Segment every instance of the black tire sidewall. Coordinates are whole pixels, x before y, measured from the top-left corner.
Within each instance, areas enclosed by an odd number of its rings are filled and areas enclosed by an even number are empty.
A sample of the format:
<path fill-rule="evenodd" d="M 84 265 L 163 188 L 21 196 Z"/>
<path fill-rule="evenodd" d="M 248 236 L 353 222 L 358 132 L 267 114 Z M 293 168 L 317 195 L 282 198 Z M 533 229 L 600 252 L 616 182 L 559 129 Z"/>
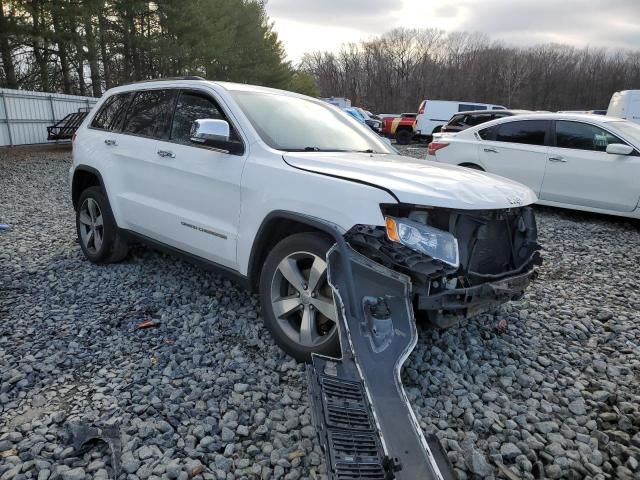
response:
<path fill-rule="evenodd" d="M 339 336 L 337 327 L 331 334 L 332 339 L 315 348 L 306 347 L 298 344 L 290 339 L 281 329 L 271 307 L 271 282 L 276 269 L 281 260 L 292 253 L 300 251 L 311 253 L 325 259 L 326 254 L 333 243 L 328 236 L 316 233 L 301 233 L 289 236 L 278 243 L 268 255 L 263 266 L 260 278 L 259 292 L 262 308 L 262 314 L 264 325 L 270 332 L 275 342 L 287 353 L 298 360 L 308 362 L 311 358 L 311 353 L 329 356 L 338 356 L 340 351 Z"/>
<path fill-rule="evenodd" d="M 399 144 L 404 145 L 409 144 L 411 140 L 413 135 L 411 131 L 404 129 L 400 129 L 402 130 L 396 131 L 396 140 Z"/>
<path fill-rule="evenodd" d="M 82 192 L 78 201 L 76 213 L 76 229 L 79 242 L 82 250 L 87 259 L 94 263 L 101 263 L 107 261 L 114 247 L 117 233 L 117 226 L 108 201 L 106 196 L 101 188 L 93 186 L 88 188 Z M 103 242 L 100 250 L 95 253 L 89 252 L 82 243 L 80 232 L 80 222 L 79 220 L 81 207 L 87 198 L 91 198 L 97 202 L 103 217 Z"/>

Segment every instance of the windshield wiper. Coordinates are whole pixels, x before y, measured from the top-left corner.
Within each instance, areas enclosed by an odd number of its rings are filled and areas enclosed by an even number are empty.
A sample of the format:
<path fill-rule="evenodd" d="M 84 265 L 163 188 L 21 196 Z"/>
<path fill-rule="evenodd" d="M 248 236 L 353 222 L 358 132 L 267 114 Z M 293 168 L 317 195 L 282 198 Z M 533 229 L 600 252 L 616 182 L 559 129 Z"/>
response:
<path fill-rule="evenodd" d="M 322 149 L 318 147 L 314 146 L 309 146 L 302 148 L 298 148 L 284 149 L 284 151 L 291 152 L 345 152 L 348 150 L 334 149 Z"/>
<path fill-rule="evenodd" d="M 364 150 L 355 150 L 354 152 L 358 153 L 377 154 L 382 154 L 385 152 L 374 151 L 376 150 L 371 149 L 368 149 Z"/>

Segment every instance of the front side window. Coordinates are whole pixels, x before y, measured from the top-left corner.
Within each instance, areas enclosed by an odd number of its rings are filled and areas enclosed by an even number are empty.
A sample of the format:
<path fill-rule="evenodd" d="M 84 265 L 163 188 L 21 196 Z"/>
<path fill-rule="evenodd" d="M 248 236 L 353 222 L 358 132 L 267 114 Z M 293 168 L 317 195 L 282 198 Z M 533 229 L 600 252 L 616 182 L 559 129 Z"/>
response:
<path fill-rule="evenodd" d="M 305 98 L 274 93 L 234 90 L 230 92 L 264 142 L 272 148 L 285 151 L 350 151 L 374 153 L 395 153 L 393 149 L 367 127 L 358 123 L 333 106 Z"/>
<path fill-rule="evenodd" d="M 189 144 L 191 128 L 195 120 L 206 119 L 217 119 L 226 120 L 225 116 L 213 100 L 202 94 L 195 92 L 182 91 L 177 103 L 173 119 L 170 138 L 175 141 L 182 143 Z"/>
<path fill-rule="evenodd" d="M 502 124 L 498 126 L 495 141 L 532 145 L 544 146 L 547 127 L 547 121 L 543 120 L 530 120 L 528 121 L 516 121 Z"/>
<path fill-rule="evenodd" d="M 171 118 L 177 92 L 176 90 L 149 90 L 147 91 L 140 91 L 136 93 L 127 112 L 126 118 L 123 129 L 123 133 L 157 138 L 161 138 L 166 136 Z"/>
<path fill-rule="evenodd" d="M 556 121 L 556 147 L 604 152 L 606 152 L 607 145 L 615 143 L 625 143 L 614 135 L 594 125 L 579 122 L 565 121 Z"/>
<path fill-rule="evenodd" d="M 122 120 L 131 96 L 130 93 L 122 93 L 120 94 L 113 95 L 106 100 L 92 121 L 91 126 L 93 128 L 108 130 L 113 130 L 118 128 L 119 119 Z"/>

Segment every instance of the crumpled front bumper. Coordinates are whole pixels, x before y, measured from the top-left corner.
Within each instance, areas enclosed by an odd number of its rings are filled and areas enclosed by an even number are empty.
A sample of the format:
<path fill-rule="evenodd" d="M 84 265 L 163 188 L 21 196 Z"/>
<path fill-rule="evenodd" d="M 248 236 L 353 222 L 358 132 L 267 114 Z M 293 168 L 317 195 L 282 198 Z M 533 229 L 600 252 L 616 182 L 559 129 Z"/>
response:
<path fill-rule="evenodd" d="M 430 321 L 442 328 L 446 328 L 464 319 L 490 310 L 503 303 L 522 298 L 528 285 L 537 277 L 537 270 L 534 268 L 523 273 L 465 288 L 459 288 L 447 290 L 432 295 L 418 294 L 417 309 L 427 311 Z"/>

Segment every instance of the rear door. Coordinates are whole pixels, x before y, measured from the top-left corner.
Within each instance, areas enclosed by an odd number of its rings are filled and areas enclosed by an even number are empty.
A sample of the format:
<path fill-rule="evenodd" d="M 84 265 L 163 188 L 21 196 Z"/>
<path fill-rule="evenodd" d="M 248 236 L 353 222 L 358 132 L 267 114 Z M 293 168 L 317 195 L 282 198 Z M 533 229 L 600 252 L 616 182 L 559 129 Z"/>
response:
<path fill-rule="evenodd" d="M 632 156 L 606 154 L 607 144 L 618 143 L 627 144 L 623 140 L 600 127 L 592 124 L 575 121 L 555 121 L 555 146 L 550 147 L 547 166 L 540 197 L 543 200 L 623 212 L 633 211 L 637 203 L 639 192 L 638 186 L 640 175 L 640 157 L 636 151 Z"/>
<path fill-rule="evenodd" d="M 96 159 L 104 160 L 100 167 L 108 197 L 112 203 L 112 208 L 118 224 L 122 227 L 122 222 L 115 204 L 117 203 L 116 192 L 119 191 L 117 182 L 112 180 L 112 176 L 118 178 L 117 169 L 113 169 L 113 156 L 117 143 L 115 131 L 119 129 L 133 93 L 127 92 L 113 95 L 106 99 L 92 120 L 87 129 L 81 133 L 87 138 L 86 145 L 91 145 L 91 155 Z"/>
<path fill-rule="evenodd" d="M 157 210 L 152 216 L 157 219 L 154 228 L 164 243 L 231 268 L 236 268 L 236 248 L 241 196 L 241 177 L 248 153 L 234 154 L 192 143 L 189 138 L 193 122 L 198 119 L 229 119 L 210 89 L 189 89 L 180 91 L 168 134 L 158 141 L 153 156 L 154 169 L 152 180 L 154 191 L 158 192 Z M 231 123 L 232 139 L 242 141 L 237 129 Z"/>
<path fill-rule="evenodd" d="M 163 240 L 159 232 L 162 226 L 164 203 L 161 190 L 155 180 L 158 144 L 158 139 L 167 134 L 178 90 L 169 89 L 136 90 L 118 132 L 112 132 L 111 139 L 112 163 L 111 168 L 112 176 L 117 178 L 115 184 L 118 190 L 114 196 L 120 216 L 120 226 L 156 240 Z"/>
<path fill-rule="evenodd" d="M 479 159 L 487 171 L 518 181 L 528 186 L 539 195 L 541 188 L 548 156 L 548 143 L 550 135 L 550 120 L 522 120 L 503 123 L 480 130 L 478 134 L 482 140 L 479 145 Z"/>

